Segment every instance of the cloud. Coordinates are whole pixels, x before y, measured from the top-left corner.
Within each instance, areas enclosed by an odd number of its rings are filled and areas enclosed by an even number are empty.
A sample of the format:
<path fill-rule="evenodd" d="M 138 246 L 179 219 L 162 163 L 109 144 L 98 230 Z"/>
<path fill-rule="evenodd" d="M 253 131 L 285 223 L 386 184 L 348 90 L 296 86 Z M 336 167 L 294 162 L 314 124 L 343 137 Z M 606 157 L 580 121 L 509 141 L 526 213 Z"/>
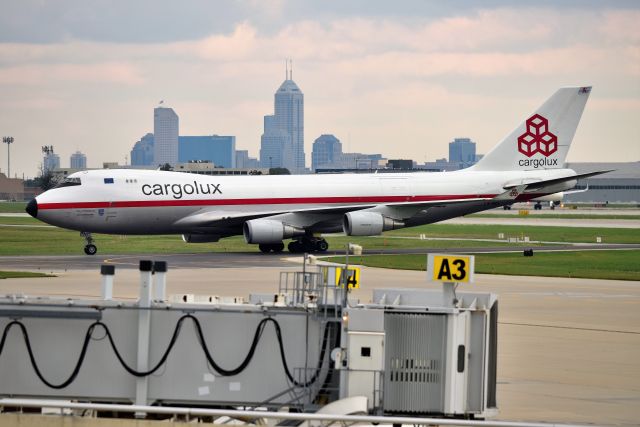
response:
<path fill-rule="evenodd" d="M 108 62 L 106 63 L 84 64 L 73 64 L 69 63 L 63 64 L 25 65 L 0 68 L 0 85 L 33 85 L 40 86 L 48 83 L 64 81 L 70 82 L 113 83 L 129 85 L 141 84 L 144 80 L 136 67 L 130 64 Z"/>
<path fill-rule="evenodd" d="M 638 24 L 640 21 L 640 11 L 628 10 L 626 11 L 607 11 L 602 14 L 602 19 L 599 25 L 595 27 L 596 31 L 603 37 L 606 43 L 617 43 L 630 46 L 637 46 L 640 42 L 640 27 Z"/>
<path fill-rule="evenodd" d="M 59 135 L 59 151 L 64 154 L 63 144 L 69 144 L 69 152 L 84 146 L 92 165 L 99 165 L 98 159 L 123 158 L 135 140 L 152 129 L 152 108 L 159 99 L 166 99 L 181 117 L 181 134 L 227 133 L 237 135 L 237 146 L 257 154 L 264 115 L 273 112 L 273 94 L 284 76 L 284 58 L 294 58 L 294 77 L 305 94 L 305 131 L 307 155 L 316 136 L 328 132 L 351 141 L 351 151 L 378 151 L 390 156 L 429 153 L 429 159 L 446 155 L 446 142 L 462 133 L 477 139 L 480 144 L 491 144 L 560 85 L 594 83 L 594 126 L 609 127 L 605 118 L 618 113 L 617 132 L 628 137 L 613 145 L 637 140 L 638 122 L 622 118 L 640 114 L 640 29 L 639 10 L 571 9 L 503 7 L 495 9 L 469 10 L 440 17 L 349 14 L 327 19 L 307 15 L 267 31 L 249 15 L 225 27 L 211 26 L 208 33 L 189 40 L 175 38 L 168 42 L 101 42 L 75 38 L 51 43 L 0 43 L 0 91 L 7 95 L 0 99 L 0 127 L 8 129 L 37 146 L 52 133 Z M 292 3 L 277 3 L 266 18 L 275 21 L 290 17 Z M 255 10 L 272 6 L 250 1 L 241 6 Z M 619 150 L 609 149 L 596 157 L 608 159 Z M 494 128 L 496 117 L 506 122 L 497 132 Z M 582 137 L 588 145 L 592 134 Z M 34 156 L 27 156 L 25 166 Z"/>
<path fill-rule="evenodd" d="M 236 26 L 233 32 L 229 35 L 216 35 L 208 37 L 201 41 L 178 43 L 170 45 L 169 49 L 173 51 L 181 51 L 190 52 L 205 59 L 217 61 L 232 61 L 250 58 L 256 51 L 258 44 L 256 29 L 245 22 Z"/>

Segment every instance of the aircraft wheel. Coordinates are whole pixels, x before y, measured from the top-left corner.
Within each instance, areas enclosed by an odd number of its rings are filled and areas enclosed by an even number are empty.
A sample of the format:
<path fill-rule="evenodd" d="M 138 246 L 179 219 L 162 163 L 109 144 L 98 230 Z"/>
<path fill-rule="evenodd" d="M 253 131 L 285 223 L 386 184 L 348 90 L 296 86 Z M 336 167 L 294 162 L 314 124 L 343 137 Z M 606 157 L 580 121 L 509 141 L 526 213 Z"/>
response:
<path fill-rule="evenodd" d="M 303 240 L 301 243 L 301 251 L 299 252 L 304 252 L 311 253 L 316 251 L 316 243 L 315 241 L 307 240 Z"/>
<path fill-rule="evenodd" d="M 325 252 L 327 251 L 329 246 L 326 240 L 324 239 L 322 239 L 318 241 L 316 247 L 317 245 L 317 250 L 320 252 Z"/>
<path fill-rule="evenodd" d="M 97 248 L 95 245 L 91 244 L 84 246 L 84 250 L 85 254 L 90 255 L 95 255 L 97 252 Z"/>
<path fill-rule="evenodd" d="M 295 240 L 288 244 L 288 248 L 289 252 L 294 253 L 299 253 L 303 252 L 304 249 L 302 244 L 299 241 Z"/>
<path fill-rule="evenodd" d="M 264 253 L 269 253 L 271 250 L 271 245 L 265 244 L 259 244 L 259 250 Z"/>
<path fill-rule="evenodd" d="M 281 242 L 273 245 L 273 252 L 275 253 L 279 253 L 283 251 L 285 247 L 284 243 Z"/>

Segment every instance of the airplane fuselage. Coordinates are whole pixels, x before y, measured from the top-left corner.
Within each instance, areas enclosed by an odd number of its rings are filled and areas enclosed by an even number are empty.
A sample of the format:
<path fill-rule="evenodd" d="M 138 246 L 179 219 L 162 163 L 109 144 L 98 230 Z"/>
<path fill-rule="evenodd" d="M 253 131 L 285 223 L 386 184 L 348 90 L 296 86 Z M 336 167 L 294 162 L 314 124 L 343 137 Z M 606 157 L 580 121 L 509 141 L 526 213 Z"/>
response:
<path fill-rule="evenodd" d="M 410 206 L 419 202 L 449 202 L 453 200 L 468 201 L 470 203 L 435 205 L 427 209 L 419 209 L 406 226 L 423 224 L 496 207 L 500 205 L 497 201 L 473 201 L 479 199 L 490 199 L 504 192 L 505 183 L 516 184 L 576 175 L 574 171 L 567 169 L 492 172 L 482 171 L 462 171 L 437 173 L 404 173 L 308 175 L 235 176 L 208 176 L 185 173 L 122 169 L 77 172 L 69 177 L 77 183 L 50 190 L 37 197 L 38 219 L 57 226 L 80 231 L 115 234 L 167 234 L 208 233 L 223 236 L 238 234 L 238 224 L 232 221 L 225 223 L 225 217 L 232 218 L 239 214 L 258 217 L 291 214 L 301 210 L 312 216 L 314 211 L 343 207 L 347 210 L 373 209 L 377 206 Z M 342 213 L 324 216 L 312 230 L 319 232 L 339 231 Z M 576 181 L 568 181 L 544 190 L 546 195 L 572 188 Z M 198 215 L 211 218 L 211 227 L 184 219 Z M 529 200 L 543 193 L 521 194 L 517 200 Z M 295 224 L 295 215 L 287 221 Z"/>

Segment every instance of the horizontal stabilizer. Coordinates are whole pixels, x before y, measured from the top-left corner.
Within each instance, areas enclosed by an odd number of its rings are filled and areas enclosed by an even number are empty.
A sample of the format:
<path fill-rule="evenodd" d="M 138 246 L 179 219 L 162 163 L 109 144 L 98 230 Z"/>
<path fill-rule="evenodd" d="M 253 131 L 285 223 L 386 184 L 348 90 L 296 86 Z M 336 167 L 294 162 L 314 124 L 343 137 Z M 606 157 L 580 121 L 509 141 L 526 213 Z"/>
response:
<path fill-rule="evenodd" d="M 525 191 L 533 191 L 543 189 L 543 188 L 569 181 L 586 178 L 598 175 L 608 173 L 614 170 L 606 170 L 604 171 L 598 171 L 575 175 L 559 178 L 547 180 L 538 181 L 526 184 Z M 522 185 L 513 185 L 508 185 L 503 188 L 508 189 L 506 190 L 516 188 Z"/>

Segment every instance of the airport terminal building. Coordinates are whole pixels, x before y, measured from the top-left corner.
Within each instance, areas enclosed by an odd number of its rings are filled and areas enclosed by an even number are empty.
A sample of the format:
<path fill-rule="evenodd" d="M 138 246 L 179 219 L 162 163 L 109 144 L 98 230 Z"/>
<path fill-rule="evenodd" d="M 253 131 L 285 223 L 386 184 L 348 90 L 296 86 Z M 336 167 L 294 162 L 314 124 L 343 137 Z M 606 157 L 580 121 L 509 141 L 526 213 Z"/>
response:
<path fill-rule="evenodd" d="M 598 162 L 572 163 L 567 163 L 566 167 L 575 170 L 578 174 L 601 170 L 612 170 L 612 172 L 578 181 L 576 189 L 584 189 L 588 188 L 588 191 L 576 193 L 566 194 L 564 198 L 564 203 L 600 203 L 604 204 L 613 203 L 621 203 L 640 204 L 640 162 L 603 163 Z"/>

